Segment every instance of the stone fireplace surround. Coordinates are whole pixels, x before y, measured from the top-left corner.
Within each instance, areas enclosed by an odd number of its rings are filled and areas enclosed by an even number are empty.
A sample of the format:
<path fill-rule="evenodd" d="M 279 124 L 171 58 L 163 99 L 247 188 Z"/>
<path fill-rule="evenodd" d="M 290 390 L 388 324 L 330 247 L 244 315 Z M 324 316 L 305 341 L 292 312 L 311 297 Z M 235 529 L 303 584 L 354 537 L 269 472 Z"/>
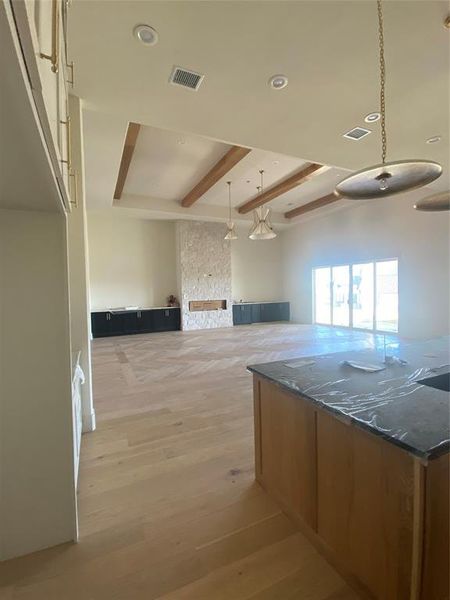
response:
<path fill-rule="evenodd" d="M 233 325 L 232 314 L 231 247 L 229 241 L 223 240 L 226 230 L 224 224 L 194 221 L 177 221 L 176 229 L 177 281 L 181 312 L 181 329 L 190 330 L 225 327 L 229 327 Z M 190 310 L 189 302 L 198 301 L 211 301 L 213 300 L 224 301 L 225 309 L 201 310 Z"/>

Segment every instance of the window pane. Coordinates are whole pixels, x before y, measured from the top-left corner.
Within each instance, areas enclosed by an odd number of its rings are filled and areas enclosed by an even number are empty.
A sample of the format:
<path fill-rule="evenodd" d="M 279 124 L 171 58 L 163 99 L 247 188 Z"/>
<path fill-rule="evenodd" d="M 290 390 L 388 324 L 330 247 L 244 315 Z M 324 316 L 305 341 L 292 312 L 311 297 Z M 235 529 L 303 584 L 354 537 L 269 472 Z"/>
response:
<path fill-rule="evenodd" d="M 392 261 L 384 261 L 376 263 L 376 328 L 383 331 L 394 332 L 398 332 L 398 263 L 396 259 Z"/>
<path fill-rule="evenodd" d="M 350 322 L 349 291 L 349 265 L 332 267 L 333 302 L 332 321 L 334 325 L 349 326 Z"/>
<path fill-rule="evenodd" d="M 327 267 L 325 268 L 319 268 L 314 270 L 315 278 L 314 276 L 315 288 L 314 292 L 315 304 L 315 322 L 323 324 L 331 324 L 331 307 L 330 303 L 331 281 L 331 269 Z"/>
<path fill-rule="evenodd" d="M 366 263 L 353 265 L 352 299 L 353 301 L 353 326 L 358 328 L 373 329 L 374 295 L 374 270 L 373 263 Z"/>

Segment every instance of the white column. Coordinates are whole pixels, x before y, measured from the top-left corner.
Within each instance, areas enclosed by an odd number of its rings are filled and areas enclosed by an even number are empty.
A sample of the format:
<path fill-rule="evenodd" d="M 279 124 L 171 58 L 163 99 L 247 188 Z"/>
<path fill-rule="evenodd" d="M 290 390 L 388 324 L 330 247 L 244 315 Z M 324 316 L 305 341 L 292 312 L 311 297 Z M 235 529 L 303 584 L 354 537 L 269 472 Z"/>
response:
<path fill-rule="evenodd" d="M 91 362 L 90 331 L 90 310 L 89 287 L 87 225 L 84 177 L 84 170 L 82 112 L 80 99 L 74 96 L 70 96 L 69 103 L 69 110 L 71 121 L 72 170 L 76 178 L 76 184 L 72 176 L 72 197 L 77 203 L 72 205 L 72 210 L 68 217 L 68 243 L 69 265 L 70 304 L 71 324 L 71 343 L 73 357 L 81 351 L 80 364 L 85 376 L 85 383 L 81 387 L 83 433 L 95 430 L 95 412 L 93 402 Z"/>

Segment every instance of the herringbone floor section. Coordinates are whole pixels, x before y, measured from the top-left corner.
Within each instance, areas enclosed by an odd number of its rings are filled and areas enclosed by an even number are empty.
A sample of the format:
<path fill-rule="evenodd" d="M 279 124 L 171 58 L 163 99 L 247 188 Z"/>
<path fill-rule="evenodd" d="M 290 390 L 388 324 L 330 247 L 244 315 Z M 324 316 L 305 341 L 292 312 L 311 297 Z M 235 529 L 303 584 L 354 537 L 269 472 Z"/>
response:
<path fill-rule="evenodd" d="M 245 367 L 249 364 L 354 348 L 371 347 L 377 340 L 370 334 L 320 327 L 289 324 L 263 324 L 197 332 L 175 332 L 94 340 L 93 345 L 94 392 L 98 426 L 97 432 L 83 436 L 79 491 L 80 544 L 65 545 L 2 564 L 0 574 L 2 579 L 1 598 L 39 600 L 356 600 L 356 596 L 254 481 L 252 380 Z"/>

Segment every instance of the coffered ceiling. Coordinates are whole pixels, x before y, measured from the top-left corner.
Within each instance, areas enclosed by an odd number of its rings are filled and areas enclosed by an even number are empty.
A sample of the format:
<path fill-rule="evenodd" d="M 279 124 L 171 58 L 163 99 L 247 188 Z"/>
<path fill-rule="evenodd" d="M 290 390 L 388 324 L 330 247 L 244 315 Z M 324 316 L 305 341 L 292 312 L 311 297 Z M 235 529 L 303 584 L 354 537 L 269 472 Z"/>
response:
<path fill-rule="evenodd" d="M 230 149 L 230 145 L 189 134 L 181 134 L 146 126 L 141 126 L 121 198 L 114 202 L 114 206 L 130 205 L 130 198 L 139 198 L 141 208 L 147 202 L 148 210 L 155 210 L 156 200 L 169 202 L 178 204 Z M 298 158 L 261 150 L 252 150 L 199 198 L 197 208 L 212 206 L 224 208 L 224 216 L 228 205 L 228 192 L 227 181 L 232 181 L 232 206 L 236 209 L 259 193 L 256 187 L 260 185 L 260 170 L 264 170 L 264 188 L 269 188 L 310 164 Z M 282 214 L 292 208 L 306 203 L 332 191 L 338 180 L 346 175 L 347 171 L 335 168 L 328 168 L 312 177 L 297 187 L 277 197 L 269 203 L 272 210 L 279 214 L 276 218 L 283 220 Z M 247 219 L 235 213 L 233 219 Z M 186 217 L 190 214 L 189 209 L 185 209 Z M 168 203 L 159 205 L 168 208 Z"/>
<path fill-rule="evenodd" d="M 226 205 L 225 180 L 233 179 L 233 203 L 237 206 L 254 194 L 260 167 L 266 170 L 266 188 L 307 163 L 315 162 L 334 167 L 273 201 L 273 211 L 280 213 L 325 194 L 345 172 L 379 162 L 379 123 L 365 124 L 363 116 L 378 109 L 376 4 L 372 1 L 243 1 L 197 2 L 73 0 L 69 15 L 69 58 L 75 62 L 76 79 L 75 92 L 84 99 L 88 203 L 94 207 L 111 206 L 127 125 L 131 121 L 143 124 L 120 204 L 147 210 L 164 205 L 166 212 L 179 217 L 178 206 L 182 195 L 234 144 L 253 150 L 186 212 L 207 218 L 223 218 Z M 449 32 L 442 26 L 449 4 L 438 1 L 386 0 L 385 4 L 386 50 L 388 81 L 388 159 L 419 158 L 437 160 L 444 165 L 445 173 L 429 190 L 448 189 L 449 139 Z M 168 83 L 174 64 L 205 74 L 197 92 Z M 146 48 L 133 37 L 133 27 L 146 22 L 159 32 L 159 43 Z M 356 126 L 365 126 L 373 132 L 358 142 L 342 138 L 343 133 Z M 279 92 L 270 88 L 266 82 L 274 73 L 285 73 L 290 84 Z M 426 140 L 433 135 L 443 136 L 440 143 L 427 145 Z"/>

